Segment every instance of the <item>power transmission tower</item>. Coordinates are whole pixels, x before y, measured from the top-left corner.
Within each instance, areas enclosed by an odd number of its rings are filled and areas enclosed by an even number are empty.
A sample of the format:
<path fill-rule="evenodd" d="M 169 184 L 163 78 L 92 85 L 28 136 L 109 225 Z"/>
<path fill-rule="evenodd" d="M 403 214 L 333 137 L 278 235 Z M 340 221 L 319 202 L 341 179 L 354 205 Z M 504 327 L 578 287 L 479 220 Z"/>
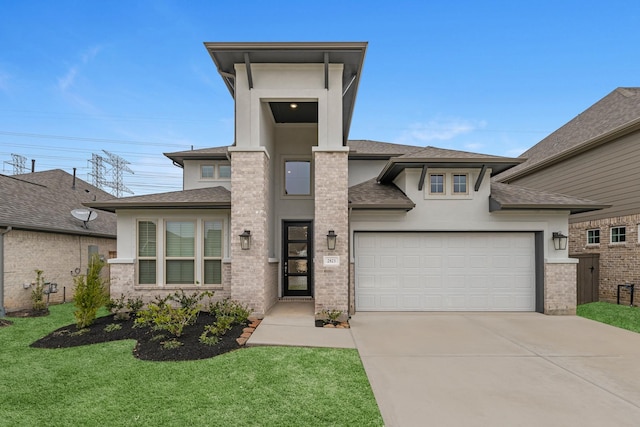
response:
<path fill-rule="evenodd" d="M 127 172 L 132 174 L 134 173 L 127 165 L 131 163 L 119 156 L 105 150 L 101 150 L 109 157 L 105 159 L 103 158 L 104 162 L 112 166 L 111 173 L 112 171 L 112 181 L 105 183 L 105 184 L 113 189 L 112 193 L 117 197 L 121 197 L 125 191 L 126 192 L 132 194 L 134 193 L 124 184 L 123 176 L 123 172 Z"/>
<path fill-rule="evenodd" d="M 13 175 L 23 174 L 29 172 L 26 166 L 26 162 L 27 158 L 21 155 L 11 153 L 12 160 L 11 164 L 10 162 L 3 162 L 13 166 Z"/>
<path fill-rule="evenodd" d="M 102 156 L 92 153 L 92 159 L 88 161 L 92 166 L 92 172 L 89 174 L 92 178 L 92 183 L 96 188 L 104 189 L 106 181 L 104 177 L 105 173 L 105 167 L 103 163 L 104 160 Z"/>

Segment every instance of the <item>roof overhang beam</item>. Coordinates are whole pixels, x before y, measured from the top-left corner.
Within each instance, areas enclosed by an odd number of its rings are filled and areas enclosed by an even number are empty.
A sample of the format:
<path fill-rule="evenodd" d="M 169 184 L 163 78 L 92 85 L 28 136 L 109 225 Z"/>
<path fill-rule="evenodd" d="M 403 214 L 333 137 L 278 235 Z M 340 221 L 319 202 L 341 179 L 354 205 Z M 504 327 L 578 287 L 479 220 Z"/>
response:
<path fill-rule="evenodd" d="M 485 165 L 487 164 L 483 164 L 480 172 L 477 179 L 474 187 L 474 191 L 477 192 L 478 192 L 483 180 L 486 173 L 487 166 Z"/>

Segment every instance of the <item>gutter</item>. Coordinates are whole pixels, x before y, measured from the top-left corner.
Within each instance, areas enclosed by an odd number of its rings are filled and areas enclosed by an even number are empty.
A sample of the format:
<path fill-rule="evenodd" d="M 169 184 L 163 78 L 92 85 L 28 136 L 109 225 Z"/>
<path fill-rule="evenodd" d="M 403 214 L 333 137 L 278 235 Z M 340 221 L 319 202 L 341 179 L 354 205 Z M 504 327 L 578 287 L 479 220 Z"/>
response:
<path fill-rule="evenodd" d="M 0 232 L 0 318 L 5 317 L 6 313 L 4 302 L 4 235 L 8 233 L 12 230 L 12 226 L 8 226 L 4 231 Z"/>

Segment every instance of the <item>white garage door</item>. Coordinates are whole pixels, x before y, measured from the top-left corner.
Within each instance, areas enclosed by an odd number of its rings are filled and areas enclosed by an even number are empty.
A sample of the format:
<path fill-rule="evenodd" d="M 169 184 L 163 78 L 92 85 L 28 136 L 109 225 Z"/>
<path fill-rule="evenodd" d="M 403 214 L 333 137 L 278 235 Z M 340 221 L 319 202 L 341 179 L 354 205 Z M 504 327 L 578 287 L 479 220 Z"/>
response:
<path fill-rule="evenodd" d="M 535 311 L 535 262 L 533 233 L 432 233 L 414 232 L 410 233 L 355 233 L 355 288 L 356 310 L 363 311 Z"/>

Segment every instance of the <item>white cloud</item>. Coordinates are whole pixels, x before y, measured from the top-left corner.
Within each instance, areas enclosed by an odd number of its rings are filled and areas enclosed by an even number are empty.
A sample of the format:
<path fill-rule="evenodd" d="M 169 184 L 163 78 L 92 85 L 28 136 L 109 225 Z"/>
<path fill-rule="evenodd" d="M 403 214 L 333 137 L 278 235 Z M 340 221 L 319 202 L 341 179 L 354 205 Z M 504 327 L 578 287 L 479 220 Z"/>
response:
<path fill-rule="evenodd" d="M 98 53 L 102 50 L 101 46 L 97 45 L 89 48 L 84 52 L 80 56 L 80 62 L 72 65 L 69 67 L 66 73 L 63 77 L 58 78 L 58 88 L 63 92 L 68 92 L 73 86 L 79 74 L 80 68 L 88 63 L 96 57 Z"/>
<path fill-rule="evenodd" d="M 414 123 L 407 129 L 401 133 L 400 137 L 396 139 L 397 143 L 413 145 L 425 145 L 433 141 L 444 141 L 451 140 L 460 135 L 466 134 L 478 129 L 484 128 L 487 122 L 461 119 L 457 118 L 437 118 L 421 123 Z"/>
<path fill-rule="evenodd" d="M 74 84 L 77 75 L 77 66 L 73 66 L 67 71 L 66 75 L 58 79 L 58 88 L 63 92 L 67 92 L 70 87 Z"/>

